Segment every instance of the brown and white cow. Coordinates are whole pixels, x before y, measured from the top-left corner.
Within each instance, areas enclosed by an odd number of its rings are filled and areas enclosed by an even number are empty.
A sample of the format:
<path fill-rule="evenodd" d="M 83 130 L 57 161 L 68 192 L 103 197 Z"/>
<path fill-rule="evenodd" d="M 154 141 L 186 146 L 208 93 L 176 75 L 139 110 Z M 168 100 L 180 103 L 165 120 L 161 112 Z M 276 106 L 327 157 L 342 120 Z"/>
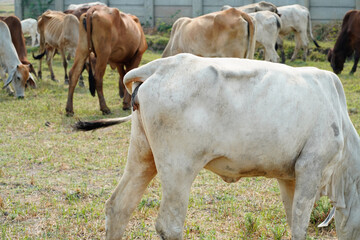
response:
<path fill-rule="evenodd" d="M 24 98 L 25 94 L 25 89 L 28 84 L 36 88 L 36 84 L 29 71 L 30 70 L 29 65 L 22 64 L 20 61 L 13 43 L 11 38 L 10 31 L 6 23 L 0 20 L 0 75 L 3 79 L 4 83 L 3 89 L 5 87 L 12 96 L 13 92 L 9 85 L 11 83 L 15 91 L 15 96 L 18 98 Z M 8 73 L 8 77 L 6 80 L 5 76 L 6 71 Z"/>
<path fill-rule="evenodd" d="M 278 7 L 277 9 L 282 21 L 282 25 L 277 43 L 281 53 L 282 62 L 285 63 L 285 54 L 283 48 L 283 42 L 282 38 L 294 31 L 295 37 L 295 48 L 292 56 L 291 61 L 295 60 L 299 51 L 302 46 L 303 48 L 303 60 L 306 61 L 308 50 L 308 43 L 309 45 L 308 33 L 318 49 L 320 47 L 313 36 L 312 31 L 312 26 L 311 21 L 310 14 L 309 10 L 305 7 L 297 4 Z"/>
<path fill-rule="evenodd" d="M 251 17 L 246 13 L 234 8 L 231 8 L 227 10 L 211 13 L 195 18 L 181 17 L 173 25 L 169 41 L 161 57 L 166 57 L 178 54 L 179 53 L 191 53 L 199 56 L 208 57 L 228 57 L 253 58 L 255 47 L 255 25 Z"/>
<path fill-rule="evenodd" d="M 351 10 L 346 13 L 343 19 L 341 30 L 333 49 L 330 49 L 328 53 L 328 60 L 331 64 L 332 70 L 333 68 L 334 73 L 339 74 L 343 69 L 346 58 L 352 55 L 355 50 L 354 59 L 354 64 L 350 72 L 351 75 L 356 71 L 358 62 L 360 57 L 360 10 Z"/>
<path fill-rule="evenodd" d="M 37 77 L 35 70 L 33 66 L 29 61 L 27 58 L 27 52 L 25 43 L 25 39 L 22 32 L 21 22 L 19 18 L 15 16 L 11 16 L 5 17 L 0 16 L 0 20 L 4 21 L 7 25 L 10 31 L 12 43 L 13 43 L 17 53 L 19 59 L 22 64 L 27 65 L 29 66 L 30 72 L 30 73 L 34 74 L 35 77 Z"/>
<path fill-rule="evenodd" d="M 70 4 L 67 9 L 68 10 L 74 10 L 86 7 L 89 8 L 97 5 L 108 6 L 105 3 L 98 1 L 94 2 L 90 2 L 79 4 Z"/>
<path fill-rule="evenodd" d="M 65 75 L 65 83 L 68 83 L 66 52 L 74 56 L 76 49 L 78 41 L 79 35 L 79 20 L 73 15 L 57 11 L 48 10 L 44 13 L 38 18 L 38 28 L 40 35 L 40 50 L 41 54 L 37 56 L 32 56 L 36 59 L 39 59 L 39 70 L 38 74 L 41 79 L 42 74 L 41 69 L 41 60 L 44 55 L 46 56 L 47 63 L 51 74 L 51 78 L 53 81 L 57 81 L 54 74 L 52 67 L 52 63 L 53 57 L 56 51 L 60 52 L 62 58 Z"/>
<path fill-rule="evenodd" d="M 243 11 L 247 13 L 251 13 L 263 11 L 269 11 L 278 14 L 277 7 L 273 4 L 269 2 L 261 1 L 261 2 L 250 4 L 238 7 L 235 8 L 242 11 Z M 220 9 L 222 10 L 226 10 L 230 8 L 232 8 L 233 7 L 229 5 L 225 5 Z"/>
<path fill-rule="evenodd" d="M 94 6 L 89 9 L 86 14 L 82 15 L 80 19 L 81 25 L 79 29 L 79 41 L 75 56 L 74 64 L 70 72 L 70 82 L 66 110 L 67 115 L 73 115 L 73 95 L 75 87 L 86 60 L 92 52 L 96 57 L 96 64 L 89 68 L 89 85 L 91 94 L 95 97 L 95 89 L 97 92 L 101 111 L 105 114 L 109 114 L 110 110 L 106 104 L 103 92 L 103 77 L 108 63 L 114 69 L 118 70 L 120 76 L 119 81 L 119 89 L 120 97 L 124 97 L 123 102 L 123 109 L 129 109 L 131 97 L 125 90 L 122 80 L 126 72 L 134 68 L 138 67 L 143 54 L 147 48 L 146 40 L 139 20 L 136 16 L 124 13 L 115 8 L 111 8 L 104 6 Z M 95 76 L 92 72 L 92 67 L 95 69 Z"/>
<path fill-rule="evenodd" d="M 72 14 L 78 18 L 80 21 L 80 16 L 84 13 L 86 13 L 90 7 L 91 6 L 86 6 L 88 7 L 82 7 L 75 9 L 69 9 L 64 11 L 65 14 Z"/>
<path fill-rule="evenodd" d="M 255 60 L 234 58 L 202 58 L 187 53 L 178 55 L 153 61 L 126 74 L 124 82 L 129 92 L 133 94 L 137 108 L 131 115 L 132 126 L 129 150 L 125 170 L 118 185 L 105 205 L 107 239 L 121 239 L 133 211 L 137 206 L 150 181 L 158 174 L 162 188 L 162 197 L 158 216 L 156 222 L 156 230 L 162 239 L 183 239 L 184 225 L 192 183 L 200 171 L 204 168 L 218 175 L 226 182 L 231 183 L 239 181 L 243 177 L 254 177 L 263 176 L 277 179 L 286 214 L 288 224 L 291 229 L 291 239 L 305 240 L 311 213 L 316 199 L 323 195 L 328 196 L 335 208 L 335 221 L 337 237 L 341 240 L 360 240 L 360 138 L 348 115 L 345 94 L 340 80 L 334 73 L 311 67 L 294 68 L 287 65 Z M 83 123 L 75 125 L 81 129 L 103 127 L 129 120 L 129 116 L 124 118 L 99 120 L 90 124 Z"/>

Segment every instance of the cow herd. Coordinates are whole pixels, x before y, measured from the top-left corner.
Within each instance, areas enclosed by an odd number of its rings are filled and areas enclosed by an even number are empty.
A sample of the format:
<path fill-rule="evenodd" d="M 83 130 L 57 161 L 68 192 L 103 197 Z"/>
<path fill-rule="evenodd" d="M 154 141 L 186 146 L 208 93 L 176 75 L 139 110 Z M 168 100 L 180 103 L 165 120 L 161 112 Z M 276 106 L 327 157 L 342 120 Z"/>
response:
<path fill-rule="evenodd" d="M 111 112 L 105 101 L 102 82 L 108 64 L 119 72 L 119 94 L 123 99 L 123 110 L 132 109 L 131 114 L 127 117 L 77 123 L 74 127 L 80 130 L 90 130 L 132 120 L 129 151 L 125 171 L 117 187 L 106 204 L 106 239 L 121 239 L 131 216 L 150 181 L 158 174 L 162 185 L 162 199 L 155 229 L 162 239 L 182 239 L 183 229 L 188 204 L 191 185 L 201 169 L 205 168 L 217 174 L 226 182 L 233 183 L 244 177 L 264 176 L 277 179 L 293 239 L 305 239 L 311 212 L 316 199 L 323 195 L 328 196 L 334 207 L 325 225 L 334 217 L 338 239 L 360 239 L 360 139 L 348 115 L 345 95 L 340 79 L 333 73 L 311 67 L 295 68 L 279 63 L 280 59 L 275 47 L 280 47 L 281 61 L 285 61 L 283 49 L 283 37 L 293 31 L 296 44 L 291 60 L 295 60 L 300 49 L 304 49 L 302 59 L 306 60 L 309 45 L 308 34 L 318 48 L 319 47 L 312 34 L 309 10 L 299 5 L 277 7 L 271 3 L 261 2 L 255 4 L 238 7 L 223 6 L 222 10 L 194 18 L 181 17 L 173 24 L 169 41 L 161 58 L 139 67 L 142 56 L 147 49 L 146 39 L 138 17 L 101 4 L 75 5 L 63 12 L 47 10 L 35 21 L 20 22 L 16 17 L 0 18 L 0 64 L 4 87 L 11 94 L 23 99 L 26 85 L 37 87 L 33 76 L 41 78 L 41 60 L 45 55 L 52 80 L 56 81 L 52 68 L 52 59 L 57 52 L 61 55 L 65 74 L 65 83 L 69 84 L 66 113 L 69 117 L 74 115 L 73 100 L 74 90 L 84 70 L 88 71 L 90 92 L 93 96 L 98 95 L 100 109 L 104 115 Z M 348 11 L 344 18 L 341 31 L 334 47 L 327 55 L 335 74 L 342 71 L 345 59 L 355 51 L 354 73 L 360 56 L 358 35 L 359 11 Z M 33 37 L 32 46 L 37 39 L 41 52 L 33 58 L 40 60 L 40 68 L 37 74 L 26 57 L 25 41 L 21 29 L 35 27 L 37 32 L 26 30 Z M 257 44 L 265 48 L 265 61 L 252 60 Z M 74 56 L 74 64 L 67 75 L 67 59 Z M 10 82 L 15 91 L 10 88 Z"/>

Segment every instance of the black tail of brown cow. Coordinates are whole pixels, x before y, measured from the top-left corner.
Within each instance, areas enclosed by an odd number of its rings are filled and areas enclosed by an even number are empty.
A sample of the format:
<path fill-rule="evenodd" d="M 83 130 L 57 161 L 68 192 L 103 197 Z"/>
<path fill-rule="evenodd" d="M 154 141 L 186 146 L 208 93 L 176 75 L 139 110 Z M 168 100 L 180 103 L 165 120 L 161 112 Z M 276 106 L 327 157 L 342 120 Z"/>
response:
<path fill-rule="evenodd" d="M 83 25 L 87 33 L 87 37 L 89 53 L 89 58 L 88 56 L 89 62 L 89 79 L 88 77 L 89 83 L 89 90 L 92 96 L 95 97 L 95 89 L 96 91 L 95 82 L 95 78 L 92 69 L 90 55 L 92 51 L 95 53 L 95 51 L 92 47 L 91 35 L 92 31 L 92 26 L 91 22 L 92 18 L 92 11 L 88 11 L 86 14 L 86 18 L 83 19 Z"/>
<path fill-rule="evenodd" d="M 45 48 L 44 52 L 39 54 L 40 55 L 35 56 L 33 52 L 32 54 L 33 58 L 37 60 L 42 59 L 42 57 L 46 54 L 46 50 Z"/>

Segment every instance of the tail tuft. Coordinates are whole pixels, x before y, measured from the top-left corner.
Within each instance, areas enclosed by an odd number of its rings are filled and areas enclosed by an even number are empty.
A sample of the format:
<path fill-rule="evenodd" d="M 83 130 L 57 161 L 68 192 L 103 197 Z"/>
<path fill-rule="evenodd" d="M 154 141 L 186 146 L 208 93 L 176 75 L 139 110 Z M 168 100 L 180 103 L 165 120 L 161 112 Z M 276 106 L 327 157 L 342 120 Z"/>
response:
<path fill-rule="evenodd" d="M 130 120 L 131 120 L 132 115 L 128 115 L 130 116 L 122 117 L 118 118 L 106 119 L 91 121 L 82 121 L 80 120 L 73 125 L 73 129 L 77 131 L 87 131 L 94 130 L 100 128 L 105 128 L 114 125 L 126 122 Z"/>
<path fill-rule="evenodd" d="M 35 56 L 33 52 L 32 54 L 33 58 L 37 60 L 42 59 L 42 57 L 46 54 L 46 50 L 45 48 L 44 52 L 39 54 L 40 55 Z"/>
<path fill-rule="evenodd" d="M 314 39 L 313 41 L 317 48 L 320 48 L 320 46 Z"/>
<path fill-rule="evenodd" d="M 74 126 L 73 125 L 74 130 L 79 131 L 86 131 L 95 130 L 99 128 L 103 128 L 111 126 L 117 124 L 114 122 L 104 122 L 100 120 L 94 121 L 84 121 L 84 122 L 79 120 Z"/>

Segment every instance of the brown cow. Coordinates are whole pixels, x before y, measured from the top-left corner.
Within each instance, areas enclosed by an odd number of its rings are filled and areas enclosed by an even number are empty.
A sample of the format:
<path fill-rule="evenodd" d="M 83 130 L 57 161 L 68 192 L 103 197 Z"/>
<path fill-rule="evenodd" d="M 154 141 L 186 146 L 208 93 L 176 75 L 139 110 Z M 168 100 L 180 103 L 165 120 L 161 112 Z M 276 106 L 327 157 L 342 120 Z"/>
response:
<path fill-rule="evenodd" d="M 328 53 L 328 60 L 331 64 L 332 70 L 333 68 L 334 73 L 339 74 L 343 69 L 346 58 L 352 55 L 355 50 L 354 59 L 354 64 L 350 72 L 352 75 L 356 70 L 357 66 L 360 56 L 360 11 L 356 10 L 351 10 L 346 13 L 343 19 L 341 30 L 333 49 L 330 49 Z"/>
<path fill-rule="evenodd" d="M 231 8 L 223 11 L 215 12 L 194 18 L 181 17 L 173 25 L 169 41 L 163 53 L 162 57 L 166 57 L 178 54 L 179 53 L 191 53 L 195 55 L 206 57 L 228 57 L 253 58 L 255 47 L 255 25 L 251 17 L 246 13 L 235 8 Z"/>
<path fill-rule="evenodd" d="M 75 56 L 74 64 L 70 71 L 70 80 L 66 110 L 67 116 L 73 116 L 73 95 L 75 87 L 86 60 L 93 52 L 96 57 L 96 63 L 94 68 L 95 77 L 92 72 L 92 67 L 89 68 L 89 85 L 91 94 L 95 97 L 95 88 L 99 97 L 100 110 L 105 114 L 109 114 L 111 110 L 107 107 L 103 93 L 103 78 L 108 62 L 113 69 L 117 68 L 120 76 L 119 83 L 120 97 L 124 96 L 123 105 L 123 110 L 130 109 L 130 95 L 124 90 L 124 86 L 122 80 L 126 72 L 134 68 L 138 67 L 142 56 L 147 48 L 146 40 L 138 18 L 132 15 L 123 13 L 117 9 L 104 6 L 94 6 L 87 11 L 87 13 L 81 16 L 80 21 L 83 25 L 79 30 L 79 40 Z"/>
<path fill-rule="evenodd" d="M 19 18 L 15 16 L 1 17 L 0 15 L 0 20 L 4 21 L 7 25 L 10 31 L 11 37 L 13 43 L 21 63 L 29 66 L 30 73 L 34 74 L 37 79 L 37 76 L 34 68 L 27 58 L 27 52 L 25 44 L 25 39 L 23 35 L 21 26 L 21 22 Z"/>
<path fill-rule="evenodd" d="M 40 50 L 41 54 L 37 56 L 32 55 L 35 59 L 39 59 L 39 78 L 41 75 L 41 61 L 42 57 L 46 54 L 46 58 L 49 69 L 51 74 L 51 78 L 53 81 L 57 81 L 54 74 L 52 67 L 52 61 L 55 51 L 59 51 L 62 57 L 63 65 L 65 73 L 65 83 L 68 83 L 67 67 L 67 63 L 65 53 L 68 52 L 74 56 L 77 45 L 79 34 L 79 20 L 75 16 L 71 15 L 64 14 L 63 12 L 55 11 L 48 10 L 41 15 L 38 19 L 38 28 L 40 35 Z"/>

